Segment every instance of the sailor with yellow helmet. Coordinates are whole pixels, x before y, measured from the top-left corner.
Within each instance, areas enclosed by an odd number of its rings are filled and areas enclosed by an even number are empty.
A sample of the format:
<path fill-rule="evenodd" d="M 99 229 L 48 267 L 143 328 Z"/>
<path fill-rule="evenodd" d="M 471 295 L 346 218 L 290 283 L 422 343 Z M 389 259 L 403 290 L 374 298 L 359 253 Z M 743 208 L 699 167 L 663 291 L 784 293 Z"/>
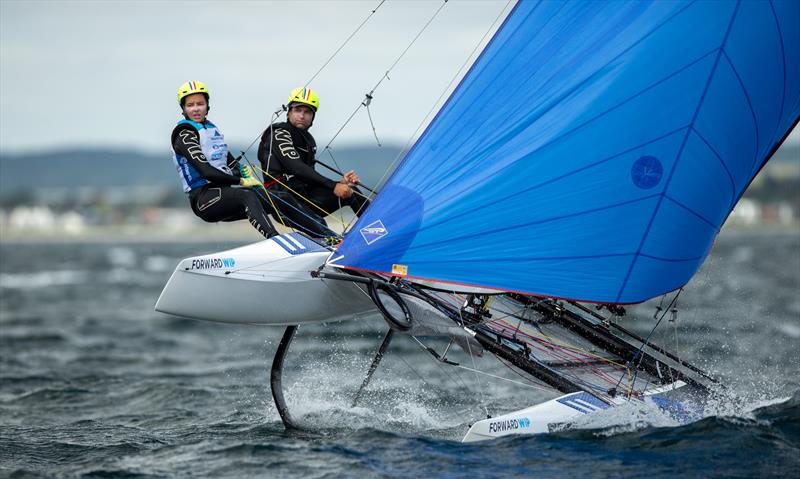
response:
<path fill-rule="evenodd" d="M 265 193 L 253 188 L 261 188 L 261 182 L 252 176 L 249 167 L 245 168 L 246 174 L 242 177 L 238 163 L 229 150 L 223 134 L 207 117 L 209 109 L 209 92 L 204 82 L 190 81 L 181 85 L 178 91 L 178 99 L 184 118 L 178 122 L 171 135 L 174 162 L 193 211 L 197 216 L 207 222 L 230 221 L 248 219 L 258 232 L 267 238 L 278 234 L 267 215 L 275 212 Z M 288 225 L 322 238 L 331 234 L 317 219 L 298 214 L 291 208 L 287 208 Z M 298 209 L 296 202 L 294 210 Z"/>
<path fill-rule="evenodd" d="M 319 98 L 315 91 L 306 87 L 300 87 L 292 90 L 287 101 L 287 121 L 272 124 L 263 132 L 258 151 L 258 157 L 264 171 L 268 172 L 272 180 L 265 179 L 265 186 L 277 191 L 286 190 L 282 183 L 298 194 L 311 201 L 323 210 L 330 213 L 348 204 L 358 216 L 368 202 L 355 187 L 359 182 L 359 177 L 353 170 L 347 173 L 337 182 L 320 174 L 314 169 L 316 148 L 316 142 L 308 130 L 312 125 L 319 107 Z"/>

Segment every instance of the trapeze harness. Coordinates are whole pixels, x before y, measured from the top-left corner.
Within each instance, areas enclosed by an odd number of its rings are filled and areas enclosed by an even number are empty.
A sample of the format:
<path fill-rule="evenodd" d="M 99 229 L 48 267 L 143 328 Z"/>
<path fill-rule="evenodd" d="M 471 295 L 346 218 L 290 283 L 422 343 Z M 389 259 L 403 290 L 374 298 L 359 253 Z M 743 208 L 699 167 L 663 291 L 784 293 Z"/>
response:
<path fill-rule="evenodd" d="M 225 141 L 224 136 L 214 124 L 207 120 L 204 124 L 185 119 L 178 122 L 176 127 L 183 125 L 190 125 L 198 132 L 200 139 L 200 148 L 209 165 L 228 175 L 233 175 L 232 170 L 227 166 L 228 147 Z M 173 146 L 173 159 L 182 182 L 184 193 L 212 183 L 199 173 L 195 167 L 182 155 L 175 152 Z"/>

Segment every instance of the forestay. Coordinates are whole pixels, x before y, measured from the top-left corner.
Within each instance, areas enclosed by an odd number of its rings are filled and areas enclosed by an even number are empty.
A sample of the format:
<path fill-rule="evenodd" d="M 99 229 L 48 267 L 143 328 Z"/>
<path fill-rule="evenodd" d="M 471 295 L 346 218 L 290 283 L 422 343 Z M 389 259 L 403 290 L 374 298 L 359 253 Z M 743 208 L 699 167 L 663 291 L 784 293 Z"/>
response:
<path fill-rule="evenodd" d="M 587 301 L 626 303 L 642 301 L 684 285 L 702 264 L 718 231 L 745 189 L 800 116 L 800 2 L 548 2 L 520 1 L 449 99 L 331 259 L 331 264 L 357 269 Z"/>

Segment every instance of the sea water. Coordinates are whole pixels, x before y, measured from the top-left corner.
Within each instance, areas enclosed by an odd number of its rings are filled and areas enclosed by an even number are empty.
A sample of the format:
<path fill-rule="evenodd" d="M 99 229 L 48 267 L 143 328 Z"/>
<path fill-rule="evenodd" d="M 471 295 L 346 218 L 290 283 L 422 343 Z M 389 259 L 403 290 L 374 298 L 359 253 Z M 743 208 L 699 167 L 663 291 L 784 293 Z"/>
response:
<path fill-rule="evenodd" d="M 547 435 L 511 437 L 468 445 L 459 442 L 472 422 L 553 398 L 553 393 L 443 365 L 407 337 L 397 336 L 360 402 L 353 407 L 353 397 L 388 326 L 380 319 L 300 327 L 286 359 L 284 381 L 287 402 L 302 431 L 284 431 L 269 391 L 269 369 L 282 329 L 184 320 L 154 312 L 153 305 L 179 258 L 231 248 L 241 243 L 1 244 L 0 254 L 0 476 L 33 477 L 665 477 L 677 474 L 706 477 L 798 477 L 800 473 L 800 231 L 778 233 L 726 232 L 718 240 L 707 263 L 679 297 L 677 318 L 667 317 L 653 334 L 653 339 L 722 378 L 727 390 L 698 421 L 681 425 L 657 409 L 632 405 L 581 418 L 569 430 Z M 463 365 L 515 380 L 520 378 L 492 357 L 477 358 L 455 349 L 449 356 Z M 658 299 L 631 308 L 625 326 L 645 336 L 652 330 Z M 218 301 L 231 304 L 248 298 L 219 296 Z M 443 341 L 423 340 L 441 352 Z"/>

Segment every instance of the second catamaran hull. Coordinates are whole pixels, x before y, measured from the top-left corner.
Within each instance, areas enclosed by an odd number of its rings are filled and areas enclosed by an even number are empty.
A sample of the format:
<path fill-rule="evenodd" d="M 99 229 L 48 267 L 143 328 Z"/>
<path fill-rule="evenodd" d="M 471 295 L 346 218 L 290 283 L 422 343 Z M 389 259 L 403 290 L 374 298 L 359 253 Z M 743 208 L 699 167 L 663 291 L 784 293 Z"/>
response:
<path fill-rule="evenodd" d="M 329 254 L 328 250 L 298 233 L 291 233 L 278 236 L 265 241 L 226 251 L 184 259 L 179 264 L 159 297 L 155 309 L 161 312 L 189 318 L 222 322 L 269 325 L 288 325 L 359 318 L 375 312 L 375 305 L 359 284 L 345 281 L 332 281 L 311 277 L 310 272 L 319 269 Z"/>
<path fill-rule="evenodd" d="M 630 399 L 619 397 L 606 402 L 587 392 L 582 391 L 567 394 L 531 407 L 474 423 L 461 442 L 473 442 L 492 439 L 512 435 L 548 433 L 568 429 L 571 423 L 584 416 L 623 405 L 631 401 L 642 403 L 640 399 Z M 674 384 L 650 390 L 645 397 L 645 400 L 669 413 L 672 417 L 681 422 L 688 422 L 698 415 L 695 407 L 690 405 L 692 400 L 687 397 L 682 402 L 671 397 L 683 389 L 691 389 L 680 380 Z"/>

